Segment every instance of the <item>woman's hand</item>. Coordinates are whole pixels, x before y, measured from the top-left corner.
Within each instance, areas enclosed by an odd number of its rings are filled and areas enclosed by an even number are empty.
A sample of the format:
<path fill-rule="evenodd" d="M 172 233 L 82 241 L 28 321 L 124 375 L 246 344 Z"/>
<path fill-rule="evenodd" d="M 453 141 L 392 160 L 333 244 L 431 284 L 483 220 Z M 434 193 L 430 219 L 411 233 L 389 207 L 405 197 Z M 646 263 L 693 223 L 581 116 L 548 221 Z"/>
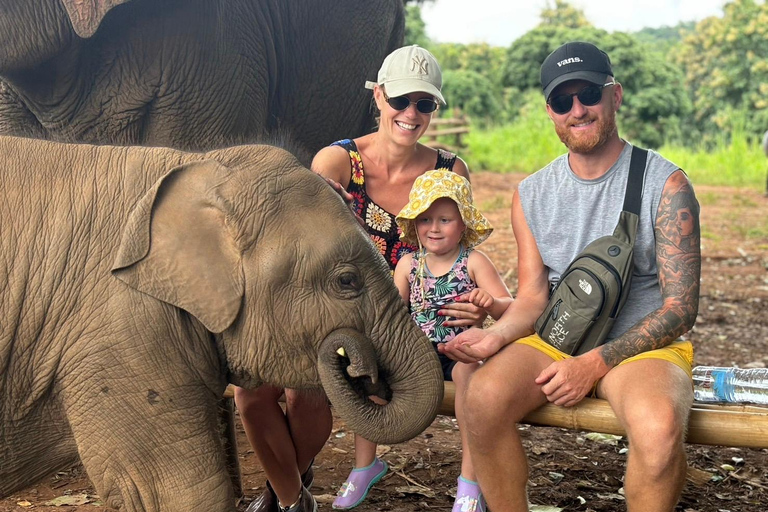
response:
<path fill-rule="evenodd" d="M 354 205 L 354 197 L 348 192 L 344 188 L 341 184 L 330 178 L 321 175 L 330 186 L 338 193 L 349 208 L 351 210 L 357 221 L 363 228 L 367 228 L 366 227 L 365 221 L 356 213 Z"/>

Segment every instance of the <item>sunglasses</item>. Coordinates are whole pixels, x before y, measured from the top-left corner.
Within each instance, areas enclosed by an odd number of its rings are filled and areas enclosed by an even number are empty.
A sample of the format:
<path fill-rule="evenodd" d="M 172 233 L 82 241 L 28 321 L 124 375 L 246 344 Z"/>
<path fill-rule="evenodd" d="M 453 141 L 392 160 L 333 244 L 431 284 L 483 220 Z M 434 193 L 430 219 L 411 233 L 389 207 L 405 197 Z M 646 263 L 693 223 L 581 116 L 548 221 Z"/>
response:
<path fill-rule="evenodd" d="M 572 109 L 574 96 L 578 97 L 579 102 L 585 106 L 593 106 L 599 104 L 602 98 L 602 89 L 608 86 L 617 84 L 613 81 L 602 85 L 589 85 L 574 93 L 557 95 L 550 98 L 548 102 L 553 111 L 557 114 L 566 114 Z"/>
<path fill-rule="evenodd" d="M 407 96 L 388 97 L 384 95 L 386 101 L 394 110 L 403 111 L 407 109 L 411 104 L 415 104 L 419 113 L 428 114 L 433 112 L 438 109 L 438 104 L 436 100 L 427 98 L 423 98 L 413 102 Z"/>

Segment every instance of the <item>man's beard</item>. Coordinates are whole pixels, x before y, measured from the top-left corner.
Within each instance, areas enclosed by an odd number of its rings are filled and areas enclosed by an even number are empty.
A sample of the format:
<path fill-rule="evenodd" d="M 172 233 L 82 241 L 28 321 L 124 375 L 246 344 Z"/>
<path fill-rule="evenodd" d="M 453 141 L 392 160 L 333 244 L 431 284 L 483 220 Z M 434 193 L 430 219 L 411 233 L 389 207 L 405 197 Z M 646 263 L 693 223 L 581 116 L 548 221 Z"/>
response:
<path fill-rule="evenodd" d="M 556 132 L 563 143 L 570 151 L 579 154 L 592 154 L 598 150 L 616 133 L 617 129 L 615 121 L 615 112 L 610 110 L 603 119 L 592 116 L 571 122 L 565 126 L 555 124 Z M 589 134 L 579 134 L 575 135 L 571 132 L 570 127 L 575 124 L 582 123 L 586 121 L 593 121 L 597 123 L 597 130 Z"/>

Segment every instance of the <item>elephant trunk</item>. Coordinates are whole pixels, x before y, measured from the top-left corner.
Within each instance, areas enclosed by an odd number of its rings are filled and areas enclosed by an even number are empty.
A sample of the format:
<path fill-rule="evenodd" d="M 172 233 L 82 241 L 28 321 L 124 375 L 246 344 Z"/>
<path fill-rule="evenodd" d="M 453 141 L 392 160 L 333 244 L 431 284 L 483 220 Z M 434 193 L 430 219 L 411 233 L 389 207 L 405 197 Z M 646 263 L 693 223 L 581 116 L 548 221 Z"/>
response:
<path fill-rule="evenodd" d="M 378 443 L 397 443 L 406 441 L 416 436 L 429 426 L 436 416 L 443 397 L 442 372 L 437 356 L 423 333 L 414 325 L 414 330 L 420 338 L 408 345 L 409 356 L 400 364 L 378 358 L 373 345 L 368 337 L 352 329 L 340 329 L 333 332 L 325 339 L 318 353 L 318 370 L 325 390 L 335 409 L 353 431 L 371 441 Z M 375 395 L 387 401 L 384 405 L 377 404 L 368 397 Z"/>

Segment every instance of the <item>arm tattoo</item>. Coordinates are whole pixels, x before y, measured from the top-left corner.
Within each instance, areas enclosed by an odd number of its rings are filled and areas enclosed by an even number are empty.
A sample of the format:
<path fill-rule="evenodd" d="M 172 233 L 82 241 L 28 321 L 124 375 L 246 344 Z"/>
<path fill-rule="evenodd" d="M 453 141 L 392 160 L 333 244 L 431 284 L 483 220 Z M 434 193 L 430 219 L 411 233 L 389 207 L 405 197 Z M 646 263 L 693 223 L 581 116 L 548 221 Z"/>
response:
<path fill-rule="evenodd" d="M 679 171 L 671 176 L 664 188 L 658 209 L 655 228 L 656 246 L 656 257 L 659 281 L 662 297 L 662 306 L 639 321 L 625 334 L 601 347 L 601 355 L 606 364 L 613 366 L 630 357 L 643 352 L 664 347 L 689 330 L 694 324 L 698 311 L 701 262 L 700 243 L 699 206 L 691 186 L 686 177 Z"/>

